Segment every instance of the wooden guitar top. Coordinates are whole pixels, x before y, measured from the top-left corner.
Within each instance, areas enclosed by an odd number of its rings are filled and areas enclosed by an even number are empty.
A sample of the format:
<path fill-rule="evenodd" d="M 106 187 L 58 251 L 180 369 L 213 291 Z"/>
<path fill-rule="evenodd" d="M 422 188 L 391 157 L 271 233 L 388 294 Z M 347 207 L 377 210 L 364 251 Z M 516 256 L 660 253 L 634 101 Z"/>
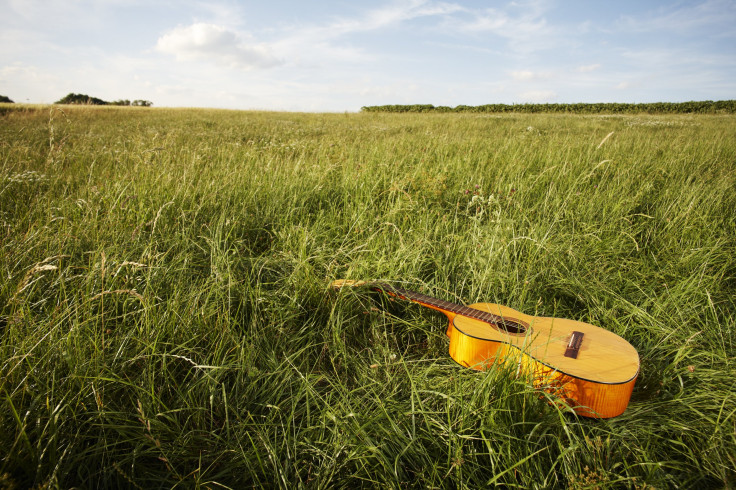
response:
<path fill-rule="evenodd" d="M 476 303 L 468 307 L 489 312 L 507 320 L 518 320 L 529 326 L 524 334 L 509 334 L 485 322 L 457 314 L 452 320 L 455 327 L 464 334 L 477 339 L 494 341 L 512 345 L 538 361 L 571 376 L 600 383 L 613 384 L 628 382 L 635 378 L 639 371 L 639 356 L 635 348 L 625 340 L 612 332 L 589 324 L 572 320 L 550 317 L 536 317 L 527 315 L 505 306 L 488 303 Z M 574 332 L 582 332 L 582 337 L 576 358 L 564 355 Z"/>

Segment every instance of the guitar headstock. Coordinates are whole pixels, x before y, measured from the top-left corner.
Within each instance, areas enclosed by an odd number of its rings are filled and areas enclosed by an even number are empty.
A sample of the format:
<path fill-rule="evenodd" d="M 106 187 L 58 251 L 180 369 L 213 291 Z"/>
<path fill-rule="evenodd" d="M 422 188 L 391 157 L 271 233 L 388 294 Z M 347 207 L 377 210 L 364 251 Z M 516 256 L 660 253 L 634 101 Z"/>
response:
<path fill-rule="evenodd" d="M 332 282 L 330 286 L 334 289 L 340 289 L 344 287 L 359 287 L 368 284 L 366 281 L 358 280 L 340 279 Z"/>

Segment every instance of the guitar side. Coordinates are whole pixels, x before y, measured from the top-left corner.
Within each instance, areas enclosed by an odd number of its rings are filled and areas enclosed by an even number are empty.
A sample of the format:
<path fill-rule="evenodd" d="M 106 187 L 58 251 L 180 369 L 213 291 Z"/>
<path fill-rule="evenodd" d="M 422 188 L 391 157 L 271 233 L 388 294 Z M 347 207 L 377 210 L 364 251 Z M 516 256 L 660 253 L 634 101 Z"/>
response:
<path fill-rule="evenodd" d="M 639 357 L 635 349 L 626 341 L 613 333 L 586 323 L 557 318 L 529 316 L 505 306 L 488 303 L 476 303 L 468 307 L 492 313 L 506 319 L 518 321 L 527 326 L 525 334 L 513 334 L 505 332 L 485 322 L 460 315 L 447 314 L 449 321 L 447 333 L 450 338 L 449 355 L 462 366 L 482 371 L 497 362 L 516 365 L 519 371 L 531 376 L 535 386 L 553 393 L 564 401 L 578 414 L 589 417 L 608 418 L 620 415 L 627 407 L 639 370 Z M 570 343 L 578 337 L 575 358 L 569 355 Z"/>

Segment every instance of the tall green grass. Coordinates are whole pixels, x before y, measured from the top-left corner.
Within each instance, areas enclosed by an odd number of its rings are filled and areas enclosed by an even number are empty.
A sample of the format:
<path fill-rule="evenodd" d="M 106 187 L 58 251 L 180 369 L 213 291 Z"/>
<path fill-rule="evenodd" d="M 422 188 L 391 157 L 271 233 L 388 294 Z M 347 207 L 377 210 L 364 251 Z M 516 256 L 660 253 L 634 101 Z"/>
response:
<path fill-rule="evenodd" d="M 154 109 L 33 107 L 5 112 L 0 117 L 0 479 L 2 486 L 101 487 L 478 487 L 496 484 L 512 487 L 731 487 L 736 480 L 736 348 L 736 119 L 732 116 L 661 116 L 306 114 Z M 501 369 L 477 373 L 459 367 L 449 358 L 442 315 L 362 290 L 330 291 L 329 282 L 339 278 L 386 280 L 448 300 L 498 302 L 530 314 L 571 318 L 599 325 L 627 339 L 641 353 L 641 373 L 627 412 L 611 420 L 586 420 L 552 405 L 524 381 Z"/>

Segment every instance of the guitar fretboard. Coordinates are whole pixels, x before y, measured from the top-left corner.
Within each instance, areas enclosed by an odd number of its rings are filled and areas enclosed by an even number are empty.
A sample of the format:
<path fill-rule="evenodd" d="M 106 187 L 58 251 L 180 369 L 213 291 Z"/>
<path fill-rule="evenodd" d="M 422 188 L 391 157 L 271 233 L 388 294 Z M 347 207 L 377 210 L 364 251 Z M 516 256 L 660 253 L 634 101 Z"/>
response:
<path fill-rule="evenodd" d="M 401 298 L 460 315 L 472 318 L 495 325 L 508 332 L 516 334 L 525 332 L 527 328 L 517 320 L 504 318 L 486 311 L 479 310 L 471 307 L 439 299 L 417 292 L 395 287 L 385 283 L 376 283 L 372 285 L 377 289 Z"/>

